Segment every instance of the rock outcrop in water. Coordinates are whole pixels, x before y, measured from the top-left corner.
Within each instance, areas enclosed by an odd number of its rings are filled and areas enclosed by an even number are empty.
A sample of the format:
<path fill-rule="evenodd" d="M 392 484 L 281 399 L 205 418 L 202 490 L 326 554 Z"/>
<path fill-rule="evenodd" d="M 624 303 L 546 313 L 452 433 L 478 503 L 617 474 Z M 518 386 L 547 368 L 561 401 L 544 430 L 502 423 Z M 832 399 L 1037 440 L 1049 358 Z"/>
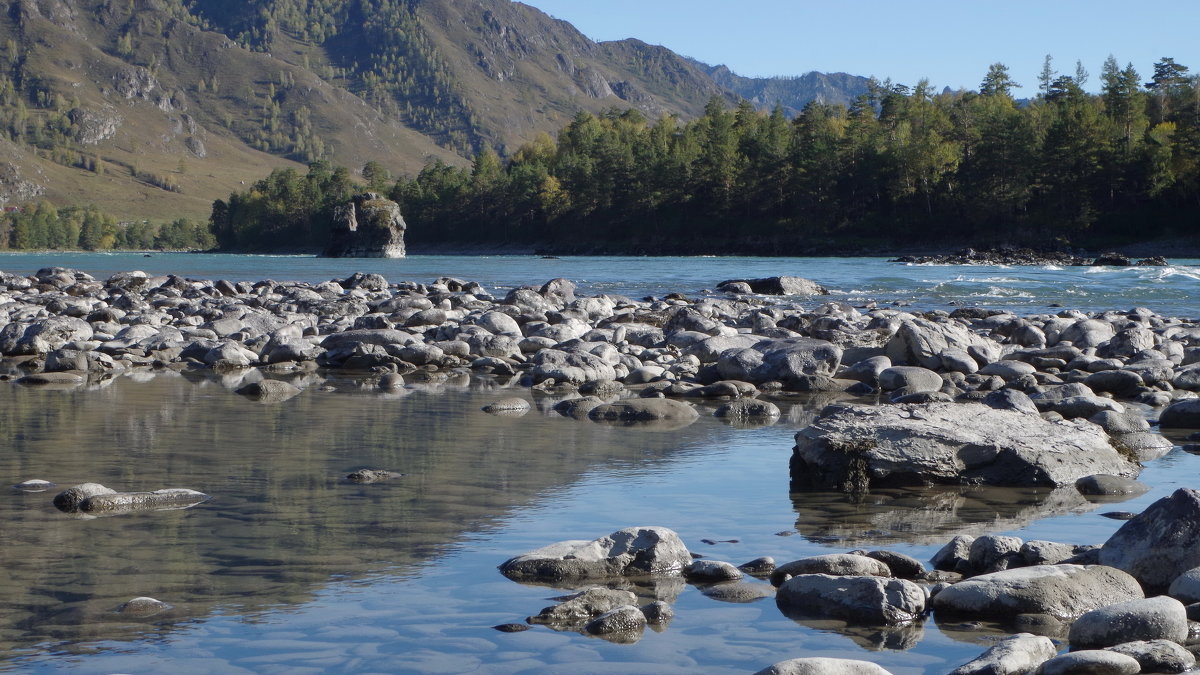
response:
<path fill-rule="evenodd" d="M 331 234 L 329 244 L 323 253 L 323 257 L 402 258 L 406 255 L 405 238 L 406 224 L 400 212 L 398 204 L 375 193 L 364 193 L 353 197 L 351 201 L 336 208 L 330 228 Z"/>

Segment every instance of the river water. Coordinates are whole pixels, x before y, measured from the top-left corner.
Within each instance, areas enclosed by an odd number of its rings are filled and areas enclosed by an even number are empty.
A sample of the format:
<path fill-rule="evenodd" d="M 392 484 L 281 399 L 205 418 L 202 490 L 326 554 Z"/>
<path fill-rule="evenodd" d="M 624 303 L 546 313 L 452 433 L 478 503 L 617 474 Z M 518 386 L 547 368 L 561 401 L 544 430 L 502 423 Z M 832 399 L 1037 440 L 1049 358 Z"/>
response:
<path fill-rule="evenodd" d="M 567 590 L 508 582 L 494 567 L 508 557 L 562 539 L 589 539 L 632 525 L 662 525 L 678 531 L 693 552 L 737 564 L 767 554 L 781 562 L 816 554 L 884 547 L 926 559 L 953 534 L 991 532 L 1074 543 L 1101 543 L 1121 524 L 1100 514 L 1135 510 L 1200 478 L 1200 458 L 1178 448 L 1142 473 L 1151 492 L 1121 503 L 1088 503 L 1072 490 L 912 490 L 881 492 L 858 504 L 839 494 L 789 493 L 787 467 L 793 436 L 826 401 L 796 398 L 779 401 L 786 414 L 776 426 L 737 429 L 703 413 L 696 424 L 673 430 L 615 428 L 547 413 L 554 400 L 491 378 L 414 381 L 400 393 L 379 394 L 364 382 L 335 375 L 307 375 L 301 395 L 276 406 L 251 403 L 233 393 L 241 376 L 161 372 L 132 374 L 79 389 L 57 390 L 0 384 L 0 482 L 44 478 L 63 487 L 90 480 L 124 491 L 188 486 L 215 497 L 192 509 L 88 519 L 62 514 L 49 503 L 55 492 L 0 494 L 0 672 L 138 673 L 749 673 L 786 658 L 822 655 L 871 660 L 898 674 L 944 673 L 982 652 L 1000 634 L 987 625 L 925 624 L 890 632 L 790 620 L 768 598 L 740 603 L 680 581 L 637 590 L 672 602 L 676 617 L 663 632 L 647 631 L 637 644 L 619 644 L 542 627 L 511 635 L 491 628 L 535 614 Z M 393 281 L 457 276 L 501 289 L 565 275 L 588 293 L 693 294 L 726 279 L 794 273 L 817 280 L 851 302 L 907 303 L 919 309 L 977 304 L 1040 312 L 1055 304 L 1089 310 L 1146 306 L 1165 314 L 1199 317 L 1197 260 L 1159 269 L 912 267 L 871 259 L 414 257 L 399 261 L 167 254 L 2 254 L 0 270 L 26 273 L 47 265 L 73 266 L 100 277 L 129 268 L 203 278 L 329 280 L 358 270 L 380 272 Z M 536 410 L 518 419 L 487 416 L 479 407 L 511 394 L 533 400 Z M 175 606 L 161 615 L 137 620 L 115 613 L 124 600 L 151 595 Z M 363 486 L 345 481 L 345 474 L 363 466 L 404 471 L 403 478 Z"/>

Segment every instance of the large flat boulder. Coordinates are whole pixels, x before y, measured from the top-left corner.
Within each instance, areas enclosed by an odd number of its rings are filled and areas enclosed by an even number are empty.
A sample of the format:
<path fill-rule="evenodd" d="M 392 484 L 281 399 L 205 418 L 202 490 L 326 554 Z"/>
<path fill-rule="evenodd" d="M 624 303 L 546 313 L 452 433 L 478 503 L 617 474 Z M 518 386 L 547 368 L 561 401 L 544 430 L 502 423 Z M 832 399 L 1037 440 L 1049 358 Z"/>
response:
<path fill-rule="evenodd" d="M 813 424 L 797 433 L 791 465 L 793 481 L 827 487 L 851 486 L 858 489 L 890 485 L 945 484 L 982 484 L 1015 486 L 1070 485 L 1082 477 L 1098 473 L 1136 477 L 1141 467 L 1117 451 L 1099 426 L 1083 421 L 1051 421 L 1017 410 L 1000 410 L 978 403 L 936 403 L 879 406 L 835 405 L 825 408 Z"/>
<path fill-rule="evenodd" d="M 555 543 L 510 559 L 499 566 L 501 573 L 513 580 L 551 582 L 607 578 L 621 576 L 641 576 L 659 574 L 680 574 L 694 559 L 675 531 L 661 527 L 630 527 L 594 540 L 572 540 Z"/>
<path fill-rule="evenodd" d="M 799 277 L 791 276 L 776 276 L 764 278 L 727 280 L 720 282 L 717 286 L 717 290 L 735 290 L 742 287 L 734 285 L 744 284 L 753 293 L 768 295 L 803 295 L 807 296 L 826 295 L 830 292 L 824 287 L 813 281 Z"/>
<path fill-rule="evenodd" d="M 979 617 L 1012 618 L 1019 614 L 1048 614 L 1065 621 L 1072 620 L 1089 611 L 1119 602 L 1141 599 L 1145 596 L 1136 579 L 1118 569 L 1101 565 L 1058 564 L 1010 569 L 974 577 L 944 589 L 933 597 L 930 605 L 936 612 Z"/>

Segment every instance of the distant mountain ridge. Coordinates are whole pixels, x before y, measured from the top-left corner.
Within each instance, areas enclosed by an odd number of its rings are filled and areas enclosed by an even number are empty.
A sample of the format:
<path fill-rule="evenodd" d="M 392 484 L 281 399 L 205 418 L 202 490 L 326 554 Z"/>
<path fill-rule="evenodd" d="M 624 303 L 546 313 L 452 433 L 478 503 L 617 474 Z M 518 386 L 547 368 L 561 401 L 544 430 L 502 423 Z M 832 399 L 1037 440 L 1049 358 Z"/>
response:
<path fill-rule="evenodd" d="M 857 97 L 868 92 L 870 78 L 843 73 L 822 73 L 814 71 L 802 75 L 761 78 L 742 77 L 723 65 L 711 66 L 695 60 L 690 61 L 702 69 L 721 87 L 752 103 L 759 109 L 770 110 L 777 105 L 781 106 L 789 117 L 794 117 L 811 101 L 832 104 L 849 105 Z"/>
<path fill-rule="evenodd" d="M 60 204 L 91 203 L 126 218 L 204 217 L 212 201 L 282 165 L 299 167 L 318 158 L 356 169 L 372 159 L 397 172 L 413 172 L 432 157 L 457 164 L 486 146 L 507 154 L 543 132 L 553 134 L 579 112 L 634 107 L 649 116 L 698 117 L 713 96 L 734 104 L 743 97 L 768 110 L 777 103 L 795 113 L 810 99 L 845 103 L 865 89 L 865 79 L 843 74 L 810 73 L 797 78 L 742 78 L 722 66 L 708 66 L 636 39 L 595 43 L 566 22 L 511 0 L 0 0 L 0 128 L 0 203 L 17 204 L 44 197 Z"/>

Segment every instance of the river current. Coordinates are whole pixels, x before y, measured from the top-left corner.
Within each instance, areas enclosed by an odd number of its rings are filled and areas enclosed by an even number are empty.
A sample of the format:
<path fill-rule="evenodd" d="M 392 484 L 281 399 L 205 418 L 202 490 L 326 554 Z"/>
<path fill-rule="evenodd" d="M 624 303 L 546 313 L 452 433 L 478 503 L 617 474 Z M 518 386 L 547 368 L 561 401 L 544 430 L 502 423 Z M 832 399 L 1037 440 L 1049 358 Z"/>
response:
<path fill-rule="evenodd" d="M 625 645 L 541 627 L 509 635 L 492 626 L 523 621 L 569 590 L 518 584 L 501 577 L 494 567 L 513 555 L 562 539 L 591 539 L 634 524 L 671 527 L 695 553 L 738 564 L 766 554 L 780 561 L 859 548 L 889 548 L 925 560 L 955 533 L 997 533 L 1075 543 L 1101 543 L 1122 524 L 1101 515 L 1109 510 L 1138 511 L 1176 488 L 1200 483 L 1200 458 L 1178 448 L 1142 473 L 1151 492 L 1120 503 L 1090 503 L 1071 490 L 884 490 L 859 503 L 835 493 L 789 493 L 787 467 L 794 436 L 825 402 L 801 397 L 779 401 L 785 416 L 772 427 L 734 428 L 705 413 L 689 427 L 666 431 L 622 429 L 562 418 L 548 411 L 554 400 L 494 378 L 413 381 L 401 392 L 380 393 L 361 381 L 335 374 L 306 374 L 301 395 L 278 405 L 259 405 L 234 394 L 242 375 L 139 372 L 71 390 L 0 386 L 0 481 L 48 479 L 63 487 L 90 480 L 124 491 L 187 486 L 215 497 L 192 509 L 88 519 L 62 514 L 49 503 L 54 493 L 0 492 L 0 671 L 100 673 L 750 673 L 786 658 L 835 656 L 873 661 L 900 675 L 946 672 L 984 651 L 1001 634 L 985 624 L 925 624 L 894 631 L 850 629 L 833 622 L 798 622 L 783 616 L 771 598 L 740 602 L 677 580 L 637 591 L 673 603 L 675 618 L 666 629 Z M 964 305 L 1010 308 L 1022 313 L 1148 307 L 1162 314 L 1200 318 L 1200 261 L 1184 260 L 1166 268 L 911 267 L 877 259 L 413 257 L 398 261 L 167 254 L 0 254 L 0 270 L 25 274 L 50 264 L 78 268 L 100 278 L 129 269 L 201 278 L 325 281 L 359 271 L 383 273 L 391 281 L 460 277 L 497 290 L 566 276 L 586 294 L 695 295 L 725 279 L 790 274 L 817 280 L 846 302 L 948 310 Z M 536 403 L 523 418 L 492 417 L 479 410 L 490 401 L 515 394 Z M 175 606 L 163 614 L 136 620 L 115 611 L 135 596 L 152 596 Z M 389 468 L 406 476 L 366 486 L 343 478 L 360 467 Z"/>

